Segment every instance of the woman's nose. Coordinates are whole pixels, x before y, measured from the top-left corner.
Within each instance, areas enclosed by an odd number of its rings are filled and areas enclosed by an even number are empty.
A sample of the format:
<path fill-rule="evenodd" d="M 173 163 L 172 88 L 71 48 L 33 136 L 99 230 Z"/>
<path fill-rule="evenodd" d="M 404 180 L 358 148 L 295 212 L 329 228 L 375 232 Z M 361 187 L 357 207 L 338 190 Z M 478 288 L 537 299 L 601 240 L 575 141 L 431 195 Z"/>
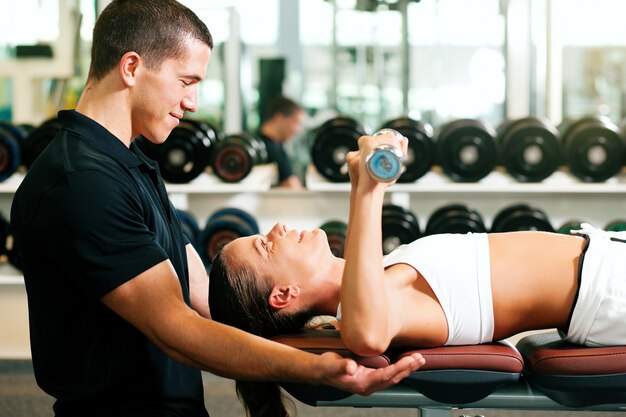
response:
<path fill-rule="evenodd" d="M 271 229 L 269 234 L 275 236 L 282 237 L 286 235 L 286 228 L 284 224 L 282 223 L 276 223 L 272 229 Z"/>

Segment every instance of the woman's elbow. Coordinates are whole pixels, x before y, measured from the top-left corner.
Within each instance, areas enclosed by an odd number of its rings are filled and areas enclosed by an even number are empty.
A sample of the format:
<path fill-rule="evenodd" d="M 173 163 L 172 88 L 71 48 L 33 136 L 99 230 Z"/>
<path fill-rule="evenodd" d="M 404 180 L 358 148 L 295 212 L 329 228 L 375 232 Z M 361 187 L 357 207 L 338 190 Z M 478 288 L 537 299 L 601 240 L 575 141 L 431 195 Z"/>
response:
<path fill-rule="evenodd" d="M 341 335 L 342 339 L 347 348 L 352 352 L 357 355 L 365 357 L 377 356 L 385 352 L 388 348 L 390 343 L 388 338 L 374 332 L 354 332 L 344 331 L 342 328 Z"/>

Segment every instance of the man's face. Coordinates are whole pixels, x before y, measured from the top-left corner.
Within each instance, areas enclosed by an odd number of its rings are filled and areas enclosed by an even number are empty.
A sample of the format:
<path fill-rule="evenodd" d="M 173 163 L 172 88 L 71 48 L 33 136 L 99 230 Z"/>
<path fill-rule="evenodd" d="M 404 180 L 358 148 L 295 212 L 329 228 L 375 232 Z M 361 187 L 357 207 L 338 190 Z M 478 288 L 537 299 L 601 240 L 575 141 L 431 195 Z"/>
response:
<path fill-rule="evenodd" d="M 134 102 L 131 116 L 134 136 L 141 134 L 154 143 L 162 143 L 179 123 L 180 119 L 188 112 L 196 112 L 198 105 L 198 83 L 205 78 L 207 67 L 211 54 L 210 48 L 204 43 L 195 39 L 188 39 L 187 44 L 187 52 L 183 57 L 168 59 L 161 64 L 160 68 L 153 70 L 144 67 L 137 82 L 134 98 Z"/>
<path fill-rule="evenodd" d="M 288 116 L 280 114 L 276 115 L 280 118 L 281 141 L 285 142 L 291 140 L 302 132 L 304 122 L 306 114 L 303 110 L 300 110 L 295 112 Z"/>

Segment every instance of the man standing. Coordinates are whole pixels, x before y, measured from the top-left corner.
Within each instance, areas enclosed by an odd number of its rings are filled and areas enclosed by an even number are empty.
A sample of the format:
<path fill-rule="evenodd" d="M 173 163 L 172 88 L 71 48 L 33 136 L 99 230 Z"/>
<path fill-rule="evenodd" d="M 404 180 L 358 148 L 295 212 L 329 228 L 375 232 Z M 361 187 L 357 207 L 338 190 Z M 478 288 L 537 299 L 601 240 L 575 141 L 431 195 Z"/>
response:
<path fill-rule="evenodd" d="M 303 183 L 295 173 L 291 162 L 285 148 L 285 144 L 293 140 L 296 136 L 302 132 L 303 125 L 306 115 L 305 111 L 299 104 L 288 98 L 283 96 L 278 96 L 269 101 L 265 113 L 263 121 L 258 131 L 258 136 L 265 142 L 268 152 L 268 162 L 274 162 L 277 164 L 278 174 L 277 186 L 286 188 L 299 189 L 303 189 Z"/>
<path fill-rule="evenodd" d="M 357 367 L 355 363 L 332 355 L 312 355 L 252 336 L 212 321 L 208 307 L 208 278 L 201 259 L 185 237 L 156 165 L 142 154 L 133 140 L 139 134 L 156 144 L 162 143 L 186 112 L 196 112 L 198 83 L 205 78 L 213 44 L 210 32 L 195 14 L 174 0 L 115 0 L 100 14 L 93 32 L 92 58 L 86 86 L 75 110 L 58 114 L 64 127 L 29 170 L 14 197 L 11 214 L 15 243 L 21 257 L 28 299 L 32 357 L 37 382 L 44 391 L 56 398 L 54 409 L 56 416 L 173 416 L 206 417 L 200 369 L 226 377 L 255 380 L 290 380 L 326 384 L 354 392 L 368 393 L 395 383 L 419 366 L 424 359 L 416 358 L 379 370 Z"/>

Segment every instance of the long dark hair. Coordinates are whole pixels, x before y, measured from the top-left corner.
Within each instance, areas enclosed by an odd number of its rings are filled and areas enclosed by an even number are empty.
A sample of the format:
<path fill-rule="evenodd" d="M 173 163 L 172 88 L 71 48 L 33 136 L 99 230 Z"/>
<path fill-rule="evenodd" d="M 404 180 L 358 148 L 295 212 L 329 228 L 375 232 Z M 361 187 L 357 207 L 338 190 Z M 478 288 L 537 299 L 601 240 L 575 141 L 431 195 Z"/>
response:
<path fill-rule="evenodd" d="M 292 333 L 301 329 L 314 314 L 308 310 L 293 314 L 288 314 L 273 309 L 269 304 L 268 299 L 272 289 L 271 280 L 256 276 L 255 271 L 241 262 L 236 262 L 228 252 L 228 245 L 217 253 L 212 262 L 209 275 L 209 303 L 212 319 L 262 337 L 269 338 L 279 334 Z M 277 384 L 269 382 L 236 380 L 237 395 L 244 405 L 249 417 L 287 417 L 289 414 L 283 401 L 285 398 Z"/>

